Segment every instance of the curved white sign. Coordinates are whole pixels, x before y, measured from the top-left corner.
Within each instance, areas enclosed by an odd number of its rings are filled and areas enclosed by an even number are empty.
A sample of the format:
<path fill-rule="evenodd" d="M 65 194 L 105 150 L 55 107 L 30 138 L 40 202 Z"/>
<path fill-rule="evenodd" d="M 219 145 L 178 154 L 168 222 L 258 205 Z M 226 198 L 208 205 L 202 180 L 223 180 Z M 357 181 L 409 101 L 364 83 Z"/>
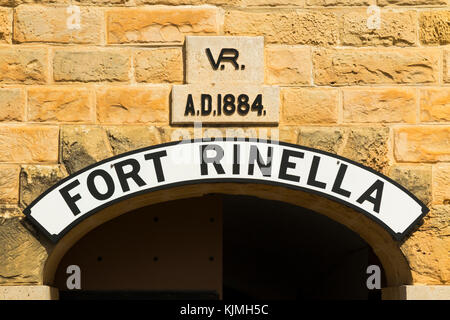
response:
<path fill-rule="evenodd" d="M 401 240 L 415 224 L 430 210 L 413 195 L 397 183 L 367 167 L 336 155 L 306 147 L 279 142 L 251 139 L 216 140 L 215 139 L 175 142 L 153 146 L 122 154 L 96 163 L 64 179 L 45 192 L 29 205 L 24 211 L 28 218 L 42 230 L 52 241 L 56 242 L 80 221 L 114 203 L 140 194 L 175 186 L 200 183 L 229 182 L 258 183 L 277 185 L 318 194 L 342 203 L 358 211 L 379 223 L 390 232 L 395 239 Z"/>

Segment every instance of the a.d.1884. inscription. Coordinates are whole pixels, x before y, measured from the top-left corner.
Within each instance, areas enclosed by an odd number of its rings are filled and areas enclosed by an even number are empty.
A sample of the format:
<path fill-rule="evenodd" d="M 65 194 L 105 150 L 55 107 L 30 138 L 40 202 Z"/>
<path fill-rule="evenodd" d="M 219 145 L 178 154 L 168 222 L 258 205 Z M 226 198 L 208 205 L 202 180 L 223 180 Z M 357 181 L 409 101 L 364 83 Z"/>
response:
<path fill-rule="evenodd" d="M 261 123 L 270 124 L 278 122 L 278 112 L 279 88 L 270 86 L 246 85 L 241 85 L 236 88 L 232 88 L 228 85 L 217 85 L 213 86 L 191 85 L 187 86 L 179 85 L 175 85 L 172 91 L 172 123 L 179 124 L 183 124 L 196 122 L 217 123 L 232 123 L 243 122 L 243 120 L 247 123 Z"/>

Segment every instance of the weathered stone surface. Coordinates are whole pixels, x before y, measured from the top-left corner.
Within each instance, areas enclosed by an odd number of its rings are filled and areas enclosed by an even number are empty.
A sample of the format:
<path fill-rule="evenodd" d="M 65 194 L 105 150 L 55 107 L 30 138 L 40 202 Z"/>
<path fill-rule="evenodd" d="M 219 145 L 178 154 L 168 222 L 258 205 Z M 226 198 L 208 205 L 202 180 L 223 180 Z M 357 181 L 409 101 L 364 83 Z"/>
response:
<path fill-rule="evenodd" d="M 153 4 L 172 5 L 226 5 L 238 5 L 242 0 L 135 0 L 135 1 L 137 5 L 144 4 L 155 5 Z"/>
<path fill-rule="evenodd" d="M 280 91 L 279 87 L 243 84 L 233 87 L 226 83 L 206 86 L 201 84 L 179 85 L 172 86 L 171 124 L 187 124 L 196 122 L 211 123 L 240 123 L 244 122 L 247 124 L 252 123 L 273 124 L 278 123 L 279 119 Z M 205 109 L 209 110 L 201 113 L 202 95 L 207 94 L 211 97 L 211 109 L 208 108 L 209 103 L 205 101 Z M 219 95 L 221 95 L 221 109 L 218 108 L 218 103 Z M 192 105 L 188 104 L 190 97 L 192 98 Z M 261 106 L 261 109 L 257 109 L 256 106 Z"/>
<path fill-rule="evenodd" d="M 65 88 L 55 87 L 36 87 L 28 90 L 28 120 L 33 121 L 49 121 L 72 122 L 92 122 L 94 114 L 93 113 L 94 103 L 92 93 L 90 90 L 83 88 L 73 88 L 69 87 Z"/>
<path fill-rule="evenodd" d="M 414 284 L 450 284 L 450 260 L 442 257 L 448 257 L 450 245 L 450 206 L 434 206 L 425 218 L 422 226 L 416 231 L 401 245 L 401 249 L 407 259 L 412 271 L 413 279 Z"/>
<path fill-rule="evenodd" d="M 121 9 L 116 9 L 107 12 L 107 42 L 111 44 L 116 43 L 162 43 L 166 42 L 175 43 L 182 43 L 185 35 L 199 34 L 197 35 L 217 34 L 219 31 L 219 22 L 218 9 L 213 7 L 179 7 L 175 8 L 167 7 L 153 7 L 155 8 Z"/>
<path fill-rule="evenodd" d="M 17 165 L 0 165 L 0 203 L 18 203 L 19 189 L 19 175 L 20 167 Z"/>
<path fill-rule="evenodd" d="M 282 100 L 282 107 L 283 121 L 287 123 L 296 124 L 335 123 L 337 122 L 337 117 L 339 98 L 338 90 L 334 89 L 300 88 L 285 88 L 281 90 Z"/>
<path fill-rule="evenodd" d="M 309 48 L 300 47 L 270 46 L 265 51 L 266 59 L 265 78 L 267 84 L 294 85 L 310 85 L 312 81 L 311 73 L 312 69 L 311 53 Z"/>
<path fill-rule="evenodd" d="M 12 14 L 12 9 L 6 8 L 0 8 L 0 43 L 12 44 L 12 22 L 13 21 Z"/>
<path fill-rule="evenodd" d="M 113 155 L 105 132 L 103 129 L 97 126 L 63 126 L 61 132 L 61 138 L 62 160 L 69 174 L 71 174 L 89 165 L 110 157 Z"/>
<path fill-rule="evenodd" d="M 416 35 L 417 31 L 416 25 L 417 15 L 415 11 L 399 12 L 383 12 L 380 21 L 380 29 L 369 29 L 367 25 L 368 15 L 366 10 L 354 10 L 343 15 L 343 28 L 341 37 L 341 41 L 343 45 L 362 46 L 373 45 L 382 46 L 380 45 L 389 46 L 393 45 L 400 46 L 407 46 L 414 45 L 416 41 Z"/>
<path fill-rule="evenodd" d="M 445 82 L 450 83 L 450 50 L 446 50 L 445 52 L 444 50 L 444 60 L 443 77 Z"/>
<path fill-rule="evenodd" d="M 213 36 L 204 37 L 188 36 L 185 43 L 186 51 L 186 81 L 188 84 L 209 83 L 222 83 L 226 82 L 243 83 L 262 84 L 264 80 L 264 37 L 235 37 Z M 232 48 L 238 51 L 237 67 L 230 63 L 221 63 L 215 71 L 209 59 L 206 50 L 209 49 L 215 64 L 223 48 Z M 226 56 L 232 56 L 229 52 Z"/>
<path fill-rule="evenodd" d="M 25 92 L 18 88 L 2 88 L 0 91 L 0 121 L 23 121 L 25 114 Z"/>
<path fill-rule="evenodd" d="M 224 30 L 227 35 L 251 35 L 258 36 L 263 35 L 267 43 L 301 44 L 316 45 L 333 45 L 337 44 L 339 31 L 337 17 L 334 13 L 318 11 L 298 11 L 294 10 L 272 11 L 248 11 L 228 10 L 225 14 Z"/>
<path fill-rule="evenodd" d="M 435 122 L 444 121 L 450 121 L 450 88 L 444 87 L 439 88 L 423 89 L 420 90 L 420 109 L 421 121 L 426 122 L 437 121 Z"/>
<path fill-rule="evenodd" d="M 59 6 L 55 7 L 51 6 L 35 5 L 20 5 L 15 9 L 14 16 L 14 40 L 17 42 L 46 42 L 69 43 L 82 43 L 99 44 L 101 41 L 101 34 L 103 19 L 103 14 L 99 8 L 87 7 L 84 6 L 80 7 L 80 24 L 79 28 L 68 28 L 68 23 L 73 22 L 70 18 L 71 13 L 67 11 L 68 6 Z"/>
<path fill-rule="evenodd" d="M 0 6 L 8 6 L 15 7 L 24 4 L 38 4 L 59 5 L 80 5 L 87 6 L 92 5 L 113 6 L 117 6 L 124 5 L 130 0 L 0 0 Z M 166 0 L 160 0 L 165 2 Z"/>
<path fill-rule="evenodd" d="M 444 45 L 450 43 L 450 11 L 434 11 L 430 12 L 422 12 L 420 16 L 419 22 L 420 26 L 420 39 L 422 43 L 429 44 L 439 44 Z"/>
<path fill-rule="evenodd" d="M 0 162 L 23 163 L 54 162 L 58 161 L 58 127 L 50 126 L 2 126 L 0 129 L 0 144 L 3 148 L 0 148 Z"/>
<path fill-rule="evenodd" d="M 413 166 L 397 165 L 390 168 L 388 175 L 390 178 L 397 182 L 404 187 L 413 194 L 427 206 L 431 201 L 431 195 L 432 173 L 431 166 Z"/>
<path fill-rule="evenodd" d="M 26 165 L 22 167 L 20 174 L 20 202 L 22 206 L 26 207 L 39 196 L 48 189 L 68 175 L 64 167 L 60 165 L 40 165 L 36 166 Z"/>
<path fill-rule="evenodd" d="M 30 232 L 29 225 L 24 223 L 22 218 L 15 217 L 7 219 L 0 219 L 0 258 L 0 285 L 25 284 L 37 284 L 42 283 L 42 272 L 45 261 L 47 257 L 47 252 L 45 248 L 39 241 L 40 236 L 34 232 Z"/>
<path fill-rule="evenodd" d="M 406 6 L 411 5 L 409 6 L 423 5 L 427 5 L 431 6 L 438 5 L 445 5 L 447 4 L 447 0 L 378 0 L 378 5 L 380 6 L 393 5 L 397 5 L 401 6 L 405 5 Z"/>
<path fill-rule="evenodd" d="M 130 59 L 131 53 L 127 50 L 122 49 L 120 50 L 109 49 L 105 50 L 93 49 L 86 49 L 79 51 L 68 49 L 63 50 L 57 50 L 54 55 L 53 66 L 53 75 L 55 81 L 95 82 L 104 81 L 112 82 L 119 81 L 129 81 Z"/>
<path fill-rule="evenodd" d="M 314 148 L 336 154 L 338 154 L 342 147 L 344 143 L 345 135 L 345 129 L 336 127 L 312 127 L 308 128 L 301 128 L 298 138 L 298 144 Z"/>
<path fill-rule="evenodd" d="M 412 123 L 416 122 L 416 93 L 415 89 L 405 88 L 383 88 L 381 89 L 375 88 L 365 89 L 343 89 L 343 118 L 344 122 L 355 123 L 362 122 L 360 123 L 395 122 L 403 122 Z"/>
<path fill-rule="evenodd" d="M 112 126 L 110 127 L 106 127 L 106 131 L 112 150 L 115 155 L 124 153 L 128 151 L 139 149 L 145 147 L 162 143 L 161 133 L 156 127 L 152 126 Z"/>
<path fill-rule="evenodd" d="M 417 127 L 405 127 L 395 128 L 394 131 L 395 142 L 394 149 L 395 158 L 400 162 L 427 162 L 450 161 L 450 126 L 419 126 Z"/>
<path fill-rule="evenodd" d="M 438 164 L 433 167 L 433 204 L 441 204 L 450 205 L 450 164 Z"/>
<path fill-rule="evenodd" d="M 348 134 L 345 145 L 341 151 L 341 155 L 370 167 L 379 172 L 383 173 L 388 169 L 389 161 L 388 157 L 389 135 L 389 128 L 381 127 L 359 127 L 357 128 L 348 128 Z"/>
<path fill-rule="evenodd" d="M 309 6 L 366 6 L 372 4 L 372 1 L 368 0 L 306 0 L 306 4 Z"/>
<path fill-rule="evenodd" d="M 104 123 L 118 124 L 123 123 L 141 123 L 164 122 L 168 122 L 169 118 L 169 100 L 170 88 L 167 86 L 149 86 L 136 88 L 124 87 L 118 87 L 102 88 L 97 90 L 97 118 L 99 122 Z"/>
<path fill-rule="evenodd" d="M 22 217 L 24 216 L 21 209 L 18 206 L 18 202 L 17 200 L 17 204 L 1 204 L 0 207 L 0 222 L 2 218 L 3 219 L 8 219 L 14 217 Z"/>
<path fill-rule="evenodd" d="M 158 48 L 156 49 L 142 50 L 137 52 L 135 55 L 134 62 L 136 81 L 140 82 L 155 83 L 183 83 L 183 56 L 181 48 Z"/>
<path fill-rule="evenodd" d="M 243 7 L 248 7 L 267 6 L 291 6 L 304 7 L 305 0 L 237 0 L 238 4 Z"/>
<path fill-rule="evenodd" d="M 316 50 L 313 54 L 314 72 L 314 79 L 316 84 L 327 85 L 380 84 L 405 83 L 436 83 L 438 79 L 438 70 L 439 52 L 435 49 L 408 49 L 410 50 L 377 48 L 375 49 L 361 49 L 357 50 L 349 49 L 339 49 L 335 50 L 323 49 Z"/>
<path fill-rule="evenodd" d="M 10 84 L 11 83 L 36 84 L 45 83 L 47 79 L 47 64 L 48 62 L 47 49 L 43 48 L 0 48 L 0 83 Z"/>

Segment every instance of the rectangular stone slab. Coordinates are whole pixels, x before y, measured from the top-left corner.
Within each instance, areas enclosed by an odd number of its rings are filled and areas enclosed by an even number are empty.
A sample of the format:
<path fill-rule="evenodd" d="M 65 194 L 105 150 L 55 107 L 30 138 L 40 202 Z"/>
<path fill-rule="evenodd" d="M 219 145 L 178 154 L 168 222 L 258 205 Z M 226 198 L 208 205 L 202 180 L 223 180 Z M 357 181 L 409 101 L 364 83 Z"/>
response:
<path fill-rule="evenodd" d="M 273 86 L 249 85 L 237 85 L 239 86 L 225 84 L 217 85 L 199 85 L 174 85 L 172 91 L 172 116 L 171 120 L 172 124 L 192 124 L 196 122 L 220 124 L 277 124 L 279 121 L 279 114 L 280 96 L 279 87 Z"/>
<path fill-rule="evenodd" d="M 203 83 L 221 83 L 225 82 L 262 84 L 264 80 L 264 37 L 252 37 L 240 36 L 236 37 L 218 36 L 187 36 L 185 41 L 186 51 L 186 81 L 188 84 Z"/>

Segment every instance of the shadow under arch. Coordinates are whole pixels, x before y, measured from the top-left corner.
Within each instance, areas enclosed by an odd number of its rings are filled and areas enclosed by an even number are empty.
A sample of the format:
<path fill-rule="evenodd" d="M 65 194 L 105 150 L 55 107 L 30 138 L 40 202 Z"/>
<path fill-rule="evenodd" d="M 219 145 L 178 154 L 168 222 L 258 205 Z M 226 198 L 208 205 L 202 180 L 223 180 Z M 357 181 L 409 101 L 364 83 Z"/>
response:
<path fill-rule="evenodd" d="M 370 218 L 345 205 L 319 195 L 310 193 L 300 190 L 294 190 L 286 187 L 260 183 L 205 182 L 196 184 L 173 187 L 143 194 L 118 202 L 86 218 L 69 231 L 50 251 L 43 272 L 43 284 L 53 286 L 54 277 L 60 261 L 68 250 L 78 241 L 92 230 L 106 222 L 128 212 L 150 205 L 175 200 L 198 197 L 213 193 L 218 194 L 254 196 L 263 199 L 280 201 L 308 209 L 331 219 L 345 226 L 356 233 L 369 244 L 383 265 L 388 287 L 412 284 L 412 274 L 406 259 L 400 249 L 400 245 L 387 230 Z"/>

